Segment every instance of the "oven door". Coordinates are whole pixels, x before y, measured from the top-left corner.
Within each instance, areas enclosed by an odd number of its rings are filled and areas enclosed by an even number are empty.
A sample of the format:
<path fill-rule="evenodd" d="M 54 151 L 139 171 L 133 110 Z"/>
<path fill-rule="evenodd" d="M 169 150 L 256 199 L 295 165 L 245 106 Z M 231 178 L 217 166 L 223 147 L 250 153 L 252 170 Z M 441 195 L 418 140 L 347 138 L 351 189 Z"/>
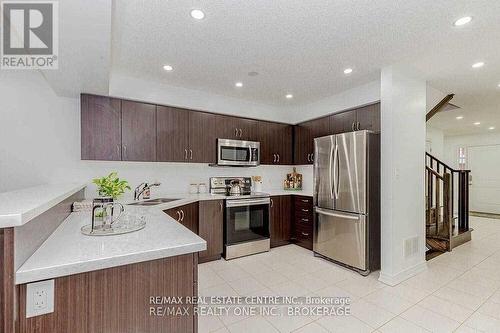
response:
<path fill-rule="evenodd" d="M 255 166 L 259 165 L 260 161 L 259 151 L 260 143 L 256 142 L 236 140 L 224 139 L 218 139 L 218 156 L 217 163 L 218 165 L 239 166 Z"/>
<path fill-rule="evenodd" d="M 256 240 L 269 239 L 270 235 L 269 226 L 269 214 L 270 198 L 260 198 L 256 199 L 234 199 L 226 200 L 226 216 L 224 232 L 225 230 L 225 245 L 231 245 Z"/>

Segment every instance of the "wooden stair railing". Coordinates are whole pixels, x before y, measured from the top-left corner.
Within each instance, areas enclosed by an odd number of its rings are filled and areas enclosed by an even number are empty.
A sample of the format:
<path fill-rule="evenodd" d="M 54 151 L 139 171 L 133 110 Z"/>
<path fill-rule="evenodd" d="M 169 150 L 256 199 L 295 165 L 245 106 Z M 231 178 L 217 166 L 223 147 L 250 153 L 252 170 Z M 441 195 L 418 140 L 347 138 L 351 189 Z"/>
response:
<path fill-rule="evenodd" d="M 426 171 L 425 175 L 426 187 L 426 237 L 446 242 L 446 250 L 450 251 L 453 246 L 452 241 L 453 237 L 465 232 L 469 232 L 469 184 L 468 182 L 470 170 L 457 170 L 452 168 L 435 157 L 426 152 Z M 457 213 L 456 218 L 454 215 L 456 210 Z M 458 219 L 455 225 L 455 218 Z"/>
<path fill-rule="evenodd" d="M 449 94 L 443 98 L 437 105 L 426 114 L 426 122 L 428 121 L 436 114 L 441 110 L 454 98 L 454 94 Z"/>

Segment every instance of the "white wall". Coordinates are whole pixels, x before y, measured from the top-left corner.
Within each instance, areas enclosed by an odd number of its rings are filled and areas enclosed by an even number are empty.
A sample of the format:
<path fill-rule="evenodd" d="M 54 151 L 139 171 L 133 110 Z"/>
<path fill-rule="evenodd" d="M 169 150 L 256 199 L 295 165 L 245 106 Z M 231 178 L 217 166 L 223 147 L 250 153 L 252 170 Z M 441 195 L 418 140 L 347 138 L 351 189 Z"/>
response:
<path fill-rule="evenodd" d="M 483 146 L 494 145 L 500 145 L 500 133 L 494 132 L 495 133 L 478 134 L 468 135 L 446 136 L 444 138 L 444 157 L 448 165 L 454 168 L 458 168 L 458 163 L 457 156 L 459 147 Z"/>
<path fill-rule="evenodd" d="M 172 106 L 183 107 L 196 110 L 235 115 L 258 119 L 289 123 L 290 117 L 284 108 L 275 107 L 263 104 L 201 91 L 168 85 L 158 82 L 151 81 L 118 74 L 113 74 L 110 80 L 109 94 L 111 96 Z"/>
<path fill-rule="evenodd" d="M 381 235 L 382 250 L 380 280 L 386 284 L 395 285 L 424 269 L 425 263 L 424 175 L 423 171 L 425 146 L 426 82 L 405 69 L 394 67 L 382 68 L 381 83 Z M 405 242 L 409 239 L 416 239 L 417 246 L 415 254 L 405 255 Z"/>
<path fill-rule="evenodd" d="M 432 127 L 427 124 L 426 129 L 426 147 L 428 152 L 439 159 L 444 161 L 446 163 L 444 152 L 444 134 L 442 130 Z"/>
<path fill-rule="evenodd" d="M 80 161 L 80 105 L 78 99 L 70 99 L 57 97 L 39 72 L 26 71 L 10 72 L 0 70 L 0 192 L 51 182 L 88 182 L 95 177 L 105 175 L 112 171 L 118 171 L 119 175 L 135 186 L 144 181 L 162 181 L 161 191 L 168 193 L 186 193 L 190 182 L 207 182 L 210 176 L 262 175 L 264 179 L 264 189 L 277 189 L 282 187 L 282 181 L 287 173 L 291 171 L 293 167 L 281 166 L 262 166 L 255 168 L 216 168 L 201 164 L 154 163 L 126 162 Z M 94 188 L 90 186 L 89 195 L 94 195 Z"/>
<path fill-rule="evenodd" d="M 373 103 L 380 100 L 380 81 L 377 80 L 343 92 L 321 100 L 301 106 L 289 108 L 288 113 L 291 119 L 291 123 L 295 124 L 304 121 L 320 117 L 348 109 Z"/>

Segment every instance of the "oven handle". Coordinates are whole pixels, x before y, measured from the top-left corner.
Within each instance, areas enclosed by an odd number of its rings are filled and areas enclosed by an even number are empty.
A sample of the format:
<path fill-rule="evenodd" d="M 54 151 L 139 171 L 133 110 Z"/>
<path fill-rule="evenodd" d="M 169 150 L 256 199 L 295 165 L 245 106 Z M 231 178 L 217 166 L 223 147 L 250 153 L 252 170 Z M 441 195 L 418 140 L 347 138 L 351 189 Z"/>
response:
<path fill-rule="evenodd" d="M 270 198 L 261 198 L 259 199 L 242 199 L 226 200 L 226 207 L 241 207 L 246 206 L 261 205 L 265 204 L 269 205 L 270 203 Z"/>

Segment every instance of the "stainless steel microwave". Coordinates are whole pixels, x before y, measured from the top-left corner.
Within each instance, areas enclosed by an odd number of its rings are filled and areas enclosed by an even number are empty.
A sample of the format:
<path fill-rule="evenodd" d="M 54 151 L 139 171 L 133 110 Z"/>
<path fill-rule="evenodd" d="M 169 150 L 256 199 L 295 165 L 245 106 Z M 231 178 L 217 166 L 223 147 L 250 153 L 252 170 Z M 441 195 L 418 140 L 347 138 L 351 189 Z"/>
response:
<path fill-rule="evenodd" d="M 258 166 L 260 163 L 260 142 L 238 140 L 222 139 L 217 139 L 217 165 L 222 166 L 232 166 L 249 167 Z"/>

